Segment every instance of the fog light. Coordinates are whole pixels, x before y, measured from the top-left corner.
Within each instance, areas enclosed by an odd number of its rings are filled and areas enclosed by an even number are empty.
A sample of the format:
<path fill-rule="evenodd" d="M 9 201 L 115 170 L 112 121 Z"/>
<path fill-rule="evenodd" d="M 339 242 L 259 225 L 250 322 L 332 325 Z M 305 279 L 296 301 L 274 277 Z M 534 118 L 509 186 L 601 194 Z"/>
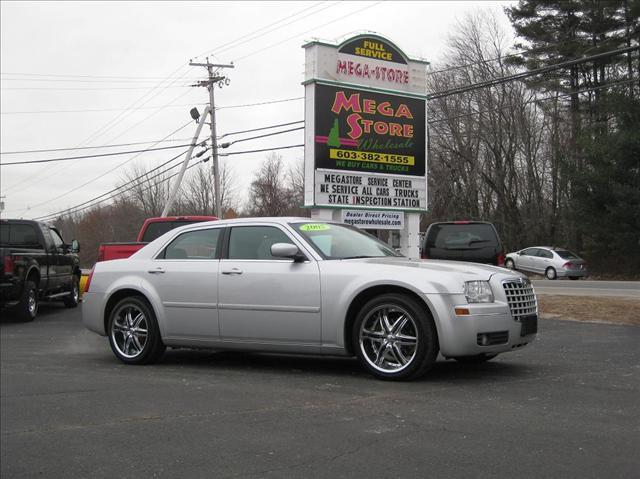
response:
<path fill-rule="evenodd" d="M 487 335 L 485 334 L 481 334 L 479 340 L 480 338 L 480 344 L 483 346 L 485 346 L 489 344 L 489 339 Z"/>

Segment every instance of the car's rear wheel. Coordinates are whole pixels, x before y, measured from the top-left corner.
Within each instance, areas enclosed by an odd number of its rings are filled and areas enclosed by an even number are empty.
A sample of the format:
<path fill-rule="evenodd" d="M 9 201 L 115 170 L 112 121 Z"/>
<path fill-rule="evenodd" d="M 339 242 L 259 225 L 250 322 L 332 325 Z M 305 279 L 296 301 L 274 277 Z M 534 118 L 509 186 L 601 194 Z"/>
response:
<path fill-rule="evenodd" d="M 80 279 L 77 275 L 73 275 L 72 282 L 70 294 L 63 299 L 64 305 L 68 308 L 73 308 L 77 307 L 79 303 L 80 289 Z"/>
<path fill-rule="evenodd" d="M 150 305 L 144 298 L 137 296 L 132 296 L 123 299 L 115 305 L 110 315 L 108 325 L 109 341 L 114 354 L 122 361 L 128 364 L 148 364 L 157 361 L 166 349 L 162 341 L 154 312 Z"/>
<path fill-rule="evenodd" d="M 546 278 L 550 280 L 555 280 L 557 276 L 556 271 L 553 267 L 550 267 L 546 269 L 545 274 Z"/>
<path fill-rule="evenodd" d="M 26 281 L 24 287 L 22 298 L 17 306 L 17 311 L 16 311 L 18 319 L 24 322 L 32 321 L 36 318 L 39 306 L 37 284 L 32 281 Z"/>
<path fill-rule="evenodd" d="M 480 354 L 472 356 L 462 356 L 452 358 L 457 361 L 464 364 L 478 364 L 483 363 L 492 359 L 496 357 L 499 354 Z"/>
<path fill-rule="evenodd" d="M 439 350 L 437 332 L 433 320 L 424 307 L 408 296 L 400 294 L 384 294 L 371 300 L 364 305 L 356 317 L 353 327 L 354 348 L 361 363 L 371 373 L 380 379 L 400 380 L 417 378 L 425 373 L 434 363 Z"/>
<path fill-rule="evenodd" d="M 507 259 L 505 262 L 506 269 L 507 268 L 511 270 L 513 270 L 515 269 L 515 265 L 513 260 L 511 259 Z"/>

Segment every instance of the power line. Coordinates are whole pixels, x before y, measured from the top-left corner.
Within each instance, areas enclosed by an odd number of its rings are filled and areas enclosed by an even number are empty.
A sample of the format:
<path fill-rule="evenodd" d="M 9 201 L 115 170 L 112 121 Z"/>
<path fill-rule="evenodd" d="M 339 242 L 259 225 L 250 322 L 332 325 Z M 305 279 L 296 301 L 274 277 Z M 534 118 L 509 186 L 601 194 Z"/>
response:
<path fill-rule="evenodd" d="M 116 76 L 94 75 L 75 75 L 65 74 L 43 73 L 12 72 L 2 72 L 0 75 L 26 76 L 43 77 L 70 78 L 88 78 L 125 79 L 133 79 L 152 80 L 165 81 L 168 77 L 156 77 L 122 76 Z"/>
<path fill-rule="evenodd" d="M 185 150 L 154 168 L 144 173 L 111 190 L 72 207 L 60 211 L 52 215 L 54 216 L 74 210 L 93 202 L 101 198 L 106 197 L 113 193 L 124 189 L 133 183 L 155 171 L 156 171 L 182 156 L 187 150 Z M 163 171 L 165 172 L 179 165 L 179 163 Z M 51 215 L 47 215 L 39 218 L 38 219 L 46 217 Z"/>
<path fill-rule="evenodd" d="M 224 44 L 220 45 L 215 49 L 197 55 L 196 58 L 201 57 L 205 55 L 218 54 L 222 52 L 236 47 L 249 41 L 257 39 L 291 24 L 299 21 L 311 15 L 318 13 L 331 7 L 332 5 L 323 8 L 285 24 L 264 32 L 263 31 L 284 21 L 308 11 L 328 2 L 322 1 L 293 14 L 271 23 L 255 31 L 236 38 Z M 247 40 L 244 40 L 249 37 L 252 37 Z"/>
<path fill-rule="evenodd" d="M 138 153 L 103 173 L 93 178 L 88 181 L 69 190 L 62 194 L 50 199 L 32 206 L 34 208 L 41 206 L 66 196 L 88 185 L 114 171 L 120 168 L 127 163 L 133 160 L 143 153 Z M 168 138 L 184 128 L 192 122 L 188 122 L 183 125 L 167 135 L 163 139 L 163 140 Z M 29 208 L 21 210 L 25 211 Z M 154 144 L 152 147 L 156 145 Z"/>
<path fill-rule="evenodd" d="M 616 55 L 639 50 L 640 46 L 634 46 L 616 49 L 585 57 L 575 59 L 515 74 L 484 81 L 465 86 L 457 87 L 447 90 L 427 95 L 427 99 L 432 100 L 442 98 L 456 94 L 463 93 L 477 89 L 499 85 L 510 81 L 519 80 L 540 74 L 545 73 L 570 66 Z"/>
<path fill-rule="evenodd" d="M 300 127 L 279 131 L 251 137 L 238 139 L 224 144 L 220 145 L 221 148 L 226 148 L 236 143 L 257 139 L 274 136 L 294 131 L 304 130 L 304 126 Z"/>
<path fill-rule="evenodd" d="M 104 193 L 84 202 L 69 208 L 59 211 L 55 213 L 43 216 L 35 219 L 54 217 L 64 213 L 78 212 L 97 205 L 96 200 L 103 198 L 100 202 L 119 196 L 125 193 L 124 189 L 142 178 L 147 177 L 142 183 L 148 182 L 178 166 L 182 163 L 179 162 L 169 167 L 150 177 L 149 174 L 159 170 L 180 157 L 189 150 L 185 150 L 173 157 L 154 168 L 105 193 Z M 115 196 L 108 196 L 119 190 L 123 190 Z M 88 208 L 80 208 L 86 206 Z"/>
<path fill-rule="evenodd" d="M 53 88 L 47 87 L 1 87 L 0 90 L 30 90 L 53 91 L 84 91 L 129 90 L 146 90 L 150 87 L 146 86 L 142 86 L 140 87 L 100 87 L 102 88 L 94 87 L 88 88 L 66 87 Z M 190 88 L 190 85 L 171 85 L 164 88 Z"/>
<path fill-rule="evenodd" d="M 256 153 L 269 151 L 273 151 L 293 148 L 304 147 L 304 144 L 299 144 L 293 145 L 284 146 L 269 148 L 262 149 L 250 150 L 235 152 L 231 152 L 219 153 L 219 156 L 229 156 L 243 154 Z"/>
<path fill-rule="evenodd" d="M 106 109 L 85 109 L 63 110 L 47 110 L 25 111 L 18 111 L 0 112 L 1 115 L 39 114 L 79 113 L 92 112 L 99 112 L 124 111 L 130 108 L 108 108 Z M 240 108 L 266 105 L 301 100 L 305 97 L 293 97 L 290 98 L 243 104 L 216 107 L 216 110 Z M 138 110 L 145 110 L 169 108 L 182 108 L 207 105 L 209 103 L 192 103 L 188 104 L 171 104 L 156 106 L 136 108 Z"/>
<path fill-rule="evenodd" d="M 137 153 L 144 153 L 154 151 L 158 151 L 179 148 L 181 148 L 192 145 L 188 144 L 180 144 L 182 145 L 177 145 L 155 148 L 150 148 L 138 150 L 131 150 L 119 152 L 114 152 L 91 155 L 86 155 L 71 157 L 64 157 L 48 159 L 34 160 L 29 160 L 18 162 L 10 162 L 0 163 L 0 166 L 24 165 L 29 164 L 38 164 L 54 162 L 70 161 L 82 159 L 95 158 Z"/>
<path fill-rule="evenodd" d="M 219 140 L 227 136 L 238 134 L 246 133 L 263 130 L 277 127 L 288 126 L 295 124 L 302 123 L 305 121 L 300 119 L 300 121 L 296 121 L 269 126 L 256 128 L 245 130 L 226 133 L 218 137 Z"/>
<path fill-rule="evenodd" d="M 286 102 L 305 99 L 302 97 L 294 97 L 291 98 L 276 100 L 267 101 L 255 103 L 243 104 L 226 106 L 216 107 L 216 110 L 235 108 L 239 108 L 257 106 L 270 104 Z"/>
<path fill-rule="evenodd" d="M 339 17 L 325 23 L 317 26 L 313 28 L 284 39 L 278 42 L 272 44 L 260 49 L 254 51 L 244 56 L 237 58 L 236 61 L 244 59 L 257 54 L 286 42 L 293 39 L 297 38 L 310 32 L 344 19 L 368 9 L 378 5 L 385 0 L 381 0 L 365 7 L 354 11 L 348 14 Z"/>
<path fill-rule="evenodd" d="M 106 145 L 82 147 L 61 148 L 49 149 L 22 150 L 20 151 L 10 151 L 0 152 L 0 155 L 20 154 L 35 153 L 52 152 L 65 151 L 86 150 L 102 148 L 122 147 L 140 145 L 153 143 L 166 142 L 184 141 L 188 141 L 191 139 L 173 139 L 157 140 L 142 142 L 138 142 Z"/>
<path fill-rule="evenodd" d="M 480 110 L 467 113 L 450 117 L 441 118 L 428 121 L 428 124 L 434 124 L 481 114 L 494 112 L 534 103 L 543 102 L 572 96 L 575 94 L 583 94 L 599 90 L 605 88 L 611 88 L 635 82 L 638 80 L 636 79 L 627 79 L 608 83 L 605 85 L 601 85 L 594 87 L 577 91 L 574 93 L 569 93 L 558 95 L 553 95 L 545 97 L 532 99 L 515 105 L 511 104 L 501 107 L 489 110 Z"/>
<path fill-rule="evenodd" d="M 504 60 L 524 55 L 535 52 L 547 50 L 552 45 L 546 45 L 521 51 L 506 55 L 502 55 L 492 58 L 449 67 L 433 71 L 427 73 L 426 76 L 432 76 L 441 73 L 458 70 L 472 66 L 489 63 L 500 60 Z M 599 47 L 608 43 L 615 39 L 614 37 L 610 37 L 596 45 L 584 51 L 587 53 L 594 48 Z M 580 39 L 569 39 L 562 42 L 555 43 L 554 45 L 580 42 Z"/>

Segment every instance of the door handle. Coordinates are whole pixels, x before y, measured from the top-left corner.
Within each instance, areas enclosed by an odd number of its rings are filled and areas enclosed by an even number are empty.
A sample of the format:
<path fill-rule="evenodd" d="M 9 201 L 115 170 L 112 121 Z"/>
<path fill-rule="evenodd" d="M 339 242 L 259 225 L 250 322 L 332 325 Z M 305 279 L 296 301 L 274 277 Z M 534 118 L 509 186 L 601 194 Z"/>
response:
<path fill-rule="evenodd" d="M 159 267 L 153 270 L 148 270 L 148 273 L 153 274 L 164 274 L 165 272 L 165 270 Z"/>
<path fill-rule="evenodd" d="M 235 268 L 235 267 L 228 270 L 221 270 L 222 274 L 229 275 L 239 275 L 243 273 L 243 271 L 238 268 Z"/>

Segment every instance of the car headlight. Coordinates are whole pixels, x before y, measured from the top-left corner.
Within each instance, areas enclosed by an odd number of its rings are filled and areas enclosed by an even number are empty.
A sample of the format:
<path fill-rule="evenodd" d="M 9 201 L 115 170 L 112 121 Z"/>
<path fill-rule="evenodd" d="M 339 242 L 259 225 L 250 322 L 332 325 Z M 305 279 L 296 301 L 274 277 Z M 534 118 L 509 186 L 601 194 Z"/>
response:
<path fill-rule="evenodd" d="M 494 296 L 490 285 L 488 281 L 477 281 L 468 281 L 464 283 L 464 293 L 468 303 L 489 303 L 494 302 Z"/>

